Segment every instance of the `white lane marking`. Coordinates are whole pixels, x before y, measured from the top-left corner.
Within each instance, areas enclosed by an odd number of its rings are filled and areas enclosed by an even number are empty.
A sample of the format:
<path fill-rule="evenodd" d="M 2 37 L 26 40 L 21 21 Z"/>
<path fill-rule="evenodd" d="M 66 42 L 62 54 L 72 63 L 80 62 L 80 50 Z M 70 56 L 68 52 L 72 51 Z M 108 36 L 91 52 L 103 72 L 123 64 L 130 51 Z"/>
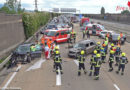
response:
<path fill-rule="evenodd" d="M 78 67 L 79 65 L 79 64 L 78 60 L 74 60 L 74 62 L 75 62 Z"/>
<path fill-rule="evenodd" d="M 26 70 L 26 71 L 30 71 L 36 69 L 41 68 L 42 63 L 46 61 L 41 58 L 39 61 L 38 61 L 33 65 Z"/>
<path fill-rule="evenodd" d="M 115 84 L 113 84 L 116 89 L 119 90 L 121 89 Z"/>
<path fill-rule="evenodd" d="M 14 72 L 7 82 L 2 89 L 3 90 L 5 90 L 10 83 L 13 79 L 19 70 L 20 70 L 21 66 L 22 65 L 19 65 L 16 70 L 16 72 Z"/>
<path fill-rule="evenodd" d="M 59 68 L 58 70 L 58 75 L 56 75 L 56 85 L 59 86 L 61 85 L 61 74 Z"/>

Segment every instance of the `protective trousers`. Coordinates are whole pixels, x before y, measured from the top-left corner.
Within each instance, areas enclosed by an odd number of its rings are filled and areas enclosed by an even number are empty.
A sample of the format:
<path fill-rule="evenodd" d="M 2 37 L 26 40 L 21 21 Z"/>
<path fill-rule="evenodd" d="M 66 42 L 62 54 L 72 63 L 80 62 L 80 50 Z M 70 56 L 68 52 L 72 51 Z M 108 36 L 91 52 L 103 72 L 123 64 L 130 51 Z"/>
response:
<path fill-rule="evenodd" d="M 102 56 L 101 58 L 102 62 L 105 62 L 106 56 Z"/>
<path fill-rule="evenodd" d="M 118 68 L 118 70 L 119 72 L 121 68 L 122 69 L 122 73 L 124 73 L 125 65 L 126 64 L 120 64 Z"/>
<path fill-rule="evenodd" d="M 90 72 L 89 76 L 93 75 L 92 74 L 92 72 L 94 76 L 95 75 L 95 71 L 94 70 L 95 64 L 92 63 L 90 67 Z"/>
<path fill-rule="evenodd" d="M 74 44 L 76 40 L 76 37 L 74 37 Z"/>
<path fill-rule="evenodd" d="M 83 33 L 83 40 L 85 37 L 85 33 Z"/>
<path fill-rule="evenodd" d="M 117 56 L 115 57 L 116 63 L 115 65 L 118 66 L 119 62 L 119 56 Z"/>
<path fill-rule="evenodd" d="M 95 72 L 96 78 L 99 78 L 99 75 L 100 67 L 95 67 Z"/>
<path fill-rule="evenodd" d="M 86 72 L 85 68 L 84 63 L 79 63 L 79 68 L 78 75 L 81 75 L 81 69 L 83 69 L 85 74 L 86 74 Z"/>
<path fill-rule="evenodd" d="M 58 67 L 60 69 L 61 75 L 62 73 L 62 68 L 61 63 L 55 63 L 56 71 L 57 75 L 58 73 Z"/>
<path fill-rule="evenodd" d="M 112 71 L 113 69 L 113 61 L 110 61 L 109 64 L 109 71 Z"/>

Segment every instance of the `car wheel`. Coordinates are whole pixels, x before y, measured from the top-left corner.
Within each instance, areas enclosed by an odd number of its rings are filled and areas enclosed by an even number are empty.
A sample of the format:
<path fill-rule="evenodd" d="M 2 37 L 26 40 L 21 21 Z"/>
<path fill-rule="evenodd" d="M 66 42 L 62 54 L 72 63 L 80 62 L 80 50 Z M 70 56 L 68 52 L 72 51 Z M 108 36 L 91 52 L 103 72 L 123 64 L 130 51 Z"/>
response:
<path fill-rule="evenodd" d="M 76 59 L 78 59 L 78 53 L 76 53 L 75 58 Z"/>
<path fill-rule="evenodd" d="M 31 61 L 31 57 L 29 55 L 27 58 L 27 62 L 30 63 Z"/>

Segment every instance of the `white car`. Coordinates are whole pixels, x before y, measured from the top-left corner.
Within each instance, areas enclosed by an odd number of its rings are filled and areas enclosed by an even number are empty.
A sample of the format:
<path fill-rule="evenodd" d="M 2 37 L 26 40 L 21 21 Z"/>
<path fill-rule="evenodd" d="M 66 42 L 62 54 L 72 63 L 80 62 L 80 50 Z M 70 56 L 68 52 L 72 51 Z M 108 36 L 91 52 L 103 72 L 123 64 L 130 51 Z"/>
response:
<path fill-rule="evenodd" d="M 92 24 L 88 24 L 86 27 L 87 30 L 89 30 L 89 34 L 94 35 L 95 35 L 99 36 L 100 32 L 106 30 L 103 25 L 97 24 L 98 23 L 94 23 Z"/>
<path fill-rule="evenodd" d="M 115 32 L 114 31 L 104 30 L 105 31 L 101 31 L 99 35 L 100 38 L 105 39 L 106 34 L 109 33 L 111 34 Z"/>

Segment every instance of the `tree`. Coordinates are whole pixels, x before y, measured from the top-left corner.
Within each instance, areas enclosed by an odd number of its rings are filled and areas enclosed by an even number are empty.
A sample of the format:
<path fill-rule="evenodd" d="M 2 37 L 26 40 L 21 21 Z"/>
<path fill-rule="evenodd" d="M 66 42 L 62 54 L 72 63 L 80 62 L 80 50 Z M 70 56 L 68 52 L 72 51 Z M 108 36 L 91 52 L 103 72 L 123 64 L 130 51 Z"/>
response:
<path fill-rule="evenodd" d="M 15 0 L 7 0 L 7 3 L 6 1 L 5 6 L 9 8 L 10 10 L 15 11 L 16 6 L 16 2 L 18 1 Z"/>
<path fill-rule="evenodd" d="M 101 9 L 101 14 L 105 14 L 105 8 L 103 6 Z"/>
<path fill-rule="evenodd" d="M 25 9 L 21 9 L 21 1 L 18 2 L 17 0 L 7 0 L 3 7 L 0 9 L 0 11 L 3 11 L 10 14 L 21 13 L 23 13 Z"/>
<path fill-rule="evenodd" d="M 128 10 L 124 10 L 120 13 L 123 14 L 130 14 L 130 11 Z"/>

